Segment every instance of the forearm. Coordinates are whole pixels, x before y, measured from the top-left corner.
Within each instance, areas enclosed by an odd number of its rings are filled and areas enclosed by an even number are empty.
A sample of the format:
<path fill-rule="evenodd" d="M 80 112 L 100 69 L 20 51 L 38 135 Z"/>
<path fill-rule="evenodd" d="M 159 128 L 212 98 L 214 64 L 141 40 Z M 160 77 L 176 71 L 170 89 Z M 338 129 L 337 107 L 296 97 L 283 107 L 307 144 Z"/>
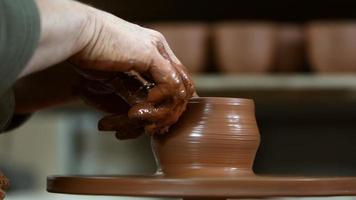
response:
<path fill-rule="evenodd" d="M 88 11 L 89 6 L 84 5 L 78 2 L 70 0 L 36 0 L 37 5 L 40 13 L 41 23 L 41 34 L 38 46 L 30 61 L 20 75 L 22 77 L 37 71 L 39 71 L 65 60 L 83 48 L 87 44 L 90 37 L 90 33 L 87 29 L 88 25 L 92 22 L 91 16 Z"/>

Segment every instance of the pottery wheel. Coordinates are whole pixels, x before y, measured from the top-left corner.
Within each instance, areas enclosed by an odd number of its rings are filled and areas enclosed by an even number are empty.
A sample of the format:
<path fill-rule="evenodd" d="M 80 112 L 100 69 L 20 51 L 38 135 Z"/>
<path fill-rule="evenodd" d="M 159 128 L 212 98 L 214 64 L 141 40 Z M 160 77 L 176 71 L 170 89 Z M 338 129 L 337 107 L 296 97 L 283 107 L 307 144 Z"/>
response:
<path fill-rule="evenodd" d="M 160 176 L 91 176 L 54 176 L 47 179 L 47 188 L 48 192 L 73 194 L 94 195 L 127 196 L 154 197 L 175 197 L 187 199 L 192 198 L 217 198 L 221 199 L 232 198 L 248 198 L 301 196 L 349 196 L 356 195 L 356 178 L 345 177 L 333 178 L 273 177 L 251 176 L 232 178 L 171 178 L 167 178 Z"/>
<path fill-rule="evenodd" d="M 184 112 L 179 121 L 170 129 L 170 133 L 159 137 L 152 137 L 151 144 L 159 168 L 163 175 L 157 176 L 89 176 L 49 177 L 47 181 L 47 190 L 51 192 L 75 194 L 123 196 L 158 197 L 173 197 L 186 199 L 210 199 L 247 198 L 301 196 L 339 196 L 356 195 L 356 177 L 337 177 L 333 178 L 307 177 L 267 177 L 254 175 L 252 170 L 255 156 L 260 142 L 259 132 L 254 113 L 254 104 L 252 100 L 232 98 L 194 98 L 189 101 L 186 112 Z"/>

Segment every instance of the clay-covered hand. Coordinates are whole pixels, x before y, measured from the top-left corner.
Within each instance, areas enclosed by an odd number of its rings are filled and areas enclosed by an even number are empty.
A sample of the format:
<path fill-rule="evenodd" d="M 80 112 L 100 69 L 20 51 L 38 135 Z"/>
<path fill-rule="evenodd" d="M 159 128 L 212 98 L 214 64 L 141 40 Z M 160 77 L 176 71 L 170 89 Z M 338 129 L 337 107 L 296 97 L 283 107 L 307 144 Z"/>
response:
<path fill-rule="evenodd" d="M 195 91 L 192 81 L 184 66 L 180 62 L 173 53 L 163 36 L 159 32 L 142 27 L 125 21 L 110 14 L 91 8 L 90 7 L 91 19 L 87 29 L 83 32 L 84 36 L 90 38 L 84 48 L 69 60 L 83 70 L 92 70 L 109 72 L 115 74 L 114 72 L 132 72 L 136 73 L 147 81 L 155 84 L 149 91 L 144 101 L 137 102 L 132 105 L 128 113 L 129 120 L 136 120 L 145 122 L 145 130 L 149 133 L 163 133 L 167 131 L 169 127 L 176 122 L 186 107 L 187 102 L 193 95 Z M 95 77 L 86 77 L 100 80 L 101 76 Z M 107 81 L 108 77 L 104 75 L 104 80 Z M 114 117 L 106 120 L 117 119 L 115 115 Z"/>
<path fill-rule="evenodd" d="M 32 57 L 18 78 L 24 77 L 48 68 L 53 65 L 68 59 L 82 70 L 95 70 L 109 73 L 116 76 L 117 72 L 128 73 L 133 71 L 149 82 L 154 84 L 143 101 L 132 104 L 127 117 L 131 120 L 145 121 L 146 130 L 151 133 L 156 132 L 165 132 L 169 126 L 175 122 L 184 110 L 187 102 L 194 92 L 193 84 L 185 69 L 172 52 L 163 36 L 157 32 L 125 21 L 110 14 L 73 0 L 35 0 L 41 19 L 41 32 L 37 47 Z M 63 80 L 68 81 L 68 76 L 57 76 Z M 50 86 L 52 78 L 44 83 Z M 49 106 L 47 99 L 40 99 L 44 101 Z M 32 101 L 31 105 L 36 105 L 36 101 Z"/>

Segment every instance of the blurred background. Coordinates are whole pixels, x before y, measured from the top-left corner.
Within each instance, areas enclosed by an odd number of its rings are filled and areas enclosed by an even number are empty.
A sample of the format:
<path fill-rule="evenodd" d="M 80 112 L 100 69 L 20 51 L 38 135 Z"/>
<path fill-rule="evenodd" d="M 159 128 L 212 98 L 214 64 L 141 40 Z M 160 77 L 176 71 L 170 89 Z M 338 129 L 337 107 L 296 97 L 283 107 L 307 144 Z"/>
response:
<path fill-rule="evenodd" d="M 143 26 L 156 29 L 164 34 L 176 54 L 193 74 L 199 96 L 218 96 L 252 98 L 256 103 L 256 112 L 262 140 L 254 167 L 255 172 L 259 174 L 309 176 L 356 176 L 356 17 L 356 2 L 349 0 L 315 0 L 311 1 L 293 0 L 247 1 L 235 0 L 205 1 L 201 0 L 189 1 L 159 0 L 144 1 L 140 0 L 86 0 L 85 2 Z M 56 174 L 152 174 L 156 168 L 150 148 L 148 137 L 144 136 L 136 140 L 126 141 L 115 140 L 114 135 L 109 133 L 98 133 L 96 124 L 102 114 L 80 104 L 80 103 L 35 113 L 25 125 L 9 134 L 0 135 L 0 168 L 12 181 L 8 199 L 120 199 L 120 197 L 94 197 L 46 194 L 45 190 L 46 176 Z M 351 197 L 334 198 L 337 199 L 356 199 Z"/>

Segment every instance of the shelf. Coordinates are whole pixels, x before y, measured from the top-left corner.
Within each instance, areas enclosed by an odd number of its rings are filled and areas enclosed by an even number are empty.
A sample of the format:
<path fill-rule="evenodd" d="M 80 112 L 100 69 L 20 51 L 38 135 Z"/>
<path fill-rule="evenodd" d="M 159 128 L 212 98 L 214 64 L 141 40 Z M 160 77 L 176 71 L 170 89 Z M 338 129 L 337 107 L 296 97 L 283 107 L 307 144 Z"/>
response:
<path fill-rule="evenodd" d="M 265 75 L 207 75 L 195 75 L 193 77 L 197 91 L 200 96 L 211 96 L 232 97 L 247 98 L 254 99 L 260 105 L 266 104 L 268 105 L 275 104 L 281 105 L 285 104 L 287 106 L 291 103 L 295 102 L 299 105 L 294 104 L 295 107 L 300 106 L 305 106 L 305 104 L 320 104 L 320 106 L 334 102 L 341 103 L 345 105 L 356 105 L 356 75 L 320 75 L 298 74 L 293 74 L 287 75 L 283 74 L 273 75 L 269 74 Z M 82 102 L 77 102 L 59 108 L 74 108 L 85 109 L 89 107 L 84 106 Z"/>
<path fill-rule="evenodd" d="M 198 90 L 206 91 L 227 90 L 346 90 L 344 89 L 352 90 L 356 90 L 356 75 L 312 75 L 304 74 L 290 75 L 286 75 L 280 74 L 282 75 L 198 75 L 194 76 L 195 85 Z"/>
<path fill-rule="evenodd" d="M 304 103 L 309 102 L 314 103 L 323 101 L 328 103 L 332 100 L 336 100 L 339 102 L 350 102 L 354 103 L 356 100 L 356 75 L 345 74 L 333 75 L 291 74 L 279 74 L 275 75 L 268 74 L 264 75 L 198 75 L 194 76 L 194 80 L 199 96 L 217 96 L 234 97 L 251 98 L 261 103 L 292 102 Z"/>

